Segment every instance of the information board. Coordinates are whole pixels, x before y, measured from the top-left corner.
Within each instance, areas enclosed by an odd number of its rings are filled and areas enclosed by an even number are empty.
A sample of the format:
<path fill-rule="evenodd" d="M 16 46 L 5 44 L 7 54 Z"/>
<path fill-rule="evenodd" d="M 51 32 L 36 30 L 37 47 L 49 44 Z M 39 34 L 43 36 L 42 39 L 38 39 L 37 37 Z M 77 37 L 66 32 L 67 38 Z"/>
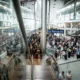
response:
<path fill-rule="evenodd" d="M 64 30 L 48 30 L 48 33 L 64 33 Z"/>

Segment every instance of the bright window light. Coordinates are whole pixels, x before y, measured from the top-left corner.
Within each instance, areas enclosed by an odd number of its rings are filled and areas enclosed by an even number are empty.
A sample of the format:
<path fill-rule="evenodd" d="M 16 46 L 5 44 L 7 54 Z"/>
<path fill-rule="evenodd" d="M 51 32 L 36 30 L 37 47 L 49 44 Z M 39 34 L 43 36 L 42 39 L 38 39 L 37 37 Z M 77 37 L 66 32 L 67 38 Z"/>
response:
<path fill-rule="evenodd" d="M 35 4 L 35 12 L 37 9 L 37 1 Z"/>
<path fill-rule="evenodd" d="M 77 2 L 76 4 L 77 6 L 80 5 L 80 2 Z"/>
<path fill-rule="evenodd" d="M 41 0 L 37 0 L 38 3 L 41 8 Z"/>

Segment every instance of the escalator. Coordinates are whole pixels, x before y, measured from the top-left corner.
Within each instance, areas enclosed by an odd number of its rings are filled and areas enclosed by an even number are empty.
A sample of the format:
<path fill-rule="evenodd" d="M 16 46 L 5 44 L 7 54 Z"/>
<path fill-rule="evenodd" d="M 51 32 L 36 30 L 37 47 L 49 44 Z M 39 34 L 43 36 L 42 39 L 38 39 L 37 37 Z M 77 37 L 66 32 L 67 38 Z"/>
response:
<path fill-rule="evenodd" d="M 51 66 L 45 66 L 38 64 L 40 65 L 34 65 L 34 61 L 33 56 L 31 56 L 29 48 L 26 34 L 23 21 L 22 18 L 21 13 L 19 0 L 12 0 L 13 2 L 13 3 L 16 13 L 19 24 L 22 34 L 23 37 L 26 45 L 26 50 L 27 48 L 25 55 L 28 55 L 30 57 L 28 58 L 30 62 L 29 66 L 27 63 L 24 65 L 18 66 L 18 67 L 14 69 L 13 73 L 10 77 L 10 80 L 54 80 L 54 76 Z M 25 60 L 27 60 L 26 58 Z"/>
<path fill-rule="evenodd" d="M 34 66 L 33 75 L 32 77 L 31 74 L 31 66 L 27 65 L 27 66 L 20 70 L 20 69 L 14 71 L 13 75 L 10 77 L 10 80 L 50 80 L 54 80 L 54 76 L 52 72 L 52 70 L 50 66 Z M 34 79 L 32 79 L 32 78 L 33 78 Z"/>

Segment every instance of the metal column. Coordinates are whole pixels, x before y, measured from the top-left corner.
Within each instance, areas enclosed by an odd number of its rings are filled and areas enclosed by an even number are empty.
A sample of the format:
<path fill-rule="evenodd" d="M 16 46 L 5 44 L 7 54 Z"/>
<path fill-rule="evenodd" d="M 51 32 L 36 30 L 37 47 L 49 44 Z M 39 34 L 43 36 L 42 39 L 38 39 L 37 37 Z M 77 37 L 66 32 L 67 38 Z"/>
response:
<path fill-rule="evenodd" d="M 34 25 L 36 31 L 36 19 L 35 8 L 35 0 L 34 3 Z"/>
<path fill-rule="evenodd" d="M 66 24 L 64 22 L 64 38 L 66 35 Z"/>
<path fill-rule="evenodd" d="M 42 33 L 41 38 L 42 36 L 42 50 L 44 54 L 46 50 L 46 23 L 47 11 L 47 0 L 42 0 L 42 6 L 41 13 L 42 11 L 41 17 L 41 21 Z"/>
<path fill-rule="evenodd" d="M 49 1 L 49 8 L 48 19 L 48 26 L 50 22 L 50 0 Z"/>
<path fill-rule="evenodd" d="M 22 35 L 24 39 L 24 41 L 26 45 L 26 47 L 28 54 L 30 53 L 29 50 L 27 39 L 26 33 L 23 21 L 21 12 L 20 8 L 20 4 L 19 0 L 12 0 L 13 2 L 13 3 L 17 17 L 19 24 L 22 34 Z"/>
<path fill-rule="evenodd" d="M 76 20 L 76 0 L 74 0 L 74 20 Z"/>
<path fill-rule="evenodd" d="M 73 25 L 71 21 L 71 30 L 70 28 L 71 32 L 71 36 L 73 31 L 72 29 Z"/>

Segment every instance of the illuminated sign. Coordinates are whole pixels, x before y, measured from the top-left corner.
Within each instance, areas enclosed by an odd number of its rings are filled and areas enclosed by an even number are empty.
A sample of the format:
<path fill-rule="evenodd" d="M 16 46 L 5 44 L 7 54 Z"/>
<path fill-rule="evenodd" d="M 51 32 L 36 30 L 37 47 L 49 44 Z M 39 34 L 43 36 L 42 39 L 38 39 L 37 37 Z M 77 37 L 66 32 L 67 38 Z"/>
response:
<path fill-rule="evenodd" d="M 49 33 L 64 33 L 64 30 L 48 30 Z"/>

